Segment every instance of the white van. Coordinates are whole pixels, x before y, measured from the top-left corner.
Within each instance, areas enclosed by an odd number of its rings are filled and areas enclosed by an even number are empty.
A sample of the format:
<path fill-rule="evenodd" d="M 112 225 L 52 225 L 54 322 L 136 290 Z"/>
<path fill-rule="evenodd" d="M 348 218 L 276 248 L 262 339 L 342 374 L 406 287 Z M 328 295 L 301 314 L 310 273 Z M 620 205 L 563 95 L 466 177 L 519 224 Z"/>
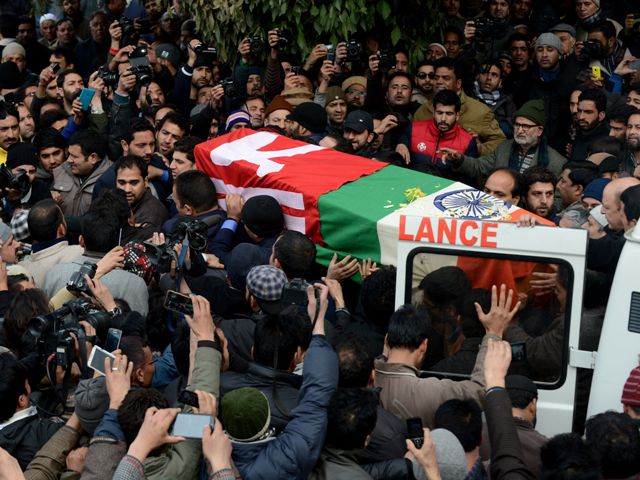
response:
<path fill-rule="evenodd" d="M 459 266 L 470 278 L 473 286 L 490 289 L 491 283 L 506 283 L 519 291 L 525 304 L 516 319 L 528 333 L 531 329 L 542 335 L 549 333 L 550 350 L 557 353 L 557 358 L 540 358 L 544 350 L 533 349 L 524 364 L 539 387 L 537 430 L 548 436 L 572 430 L 578 368 L 595 369 L 587 416 L 610 409 L 621 411 L 620 396 L 629 371 L 637 365 L 640 348 L 640 282 L 637 273 L 640 266 L 640 230 L 627 242 L 619 262 L 607 309 L 598 352 L 582 351 L 578 349 L 585 277 L 587 231 L 545 227 L 521 228 L 514 224 L 491 221 L 411 216 L 401 218 L 398 239 L 396 308 L 405 303 L 420 302 L 417 285 L 426 274 L 444 266 Z M 557 272 L 566 292 L 566 300 L 560 300 L 562 293 L 535 296 L 529 284 L 535 272 Z M 428 374 L 453 378 L 461 376 L 428 369 Z M 536 362 L 546 365 L 544 369 L 537 367 Z M 530 339 L 539 338 L 532 332 Z M 559 319 L 555 324 L 551 316 Z M 555 328 L 555 336 L 549 332 Z"/>

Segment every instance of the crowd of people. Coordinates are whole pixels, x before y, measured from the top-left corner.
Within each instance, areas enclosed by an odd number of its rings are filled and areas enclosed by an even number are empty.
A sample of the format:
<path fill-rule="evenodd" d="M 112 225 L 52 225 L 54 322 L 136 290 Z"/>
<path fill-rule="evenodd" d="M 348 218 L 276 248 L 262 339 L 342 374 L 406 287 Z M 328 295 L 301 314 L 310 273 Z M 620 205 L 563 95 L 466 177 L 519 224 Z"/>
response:
<path fill-rule="evenodd" d="M 640 478 L 640 366 L 631 372 L 619 396 L 622 412 L 607 411 L 585 419 L 590 372 L 579 375 L 573 431 L 548 438 L 536 430 L 538 386 L 557 387 L 568 355 L 565 322 L 570 275 L 562 264 L 520 266 L 510 283 L 479 284 L 468 262 L 434 268 L 428 253 L 415 258 L 412 303 L 396 308 L 396 268 L 366 259 L 334 256 L 327 268 L 316 263 L 316 246 L 306 234 L 285 228 L 286 211 L 273 196 L 226 194 L 223 209 L 213 181 L 197 167 L 195 145 L 241 128 L 259 130 L 467 184 L 531 213 L 518 219 L 522 229 L 539 224 L 588 230 L 586 281 L 582 309 L 580 349 L 596 351 L 615 269 L 628 234 L 640 219 L 640 59 L 640 6 L 629 0 L 442 0 L 443 34 L 429 45 L 425 58 L 389 42 L 381 32 L 357 32 L 335 45 L 322 42 L 301 56 L 293 45 L 295 26 L 262 26 L 268 33 L 241 40 L 234 65 L 224 61 L 176 0 L 166 12 L 153 0 L 52 0 L 34 16 L 27 2 L 6 1 L 0 9 L 0 478 L 229 479 L 277 478 L 346 479 L 601 479 Z M 525 344 L 527 355 L 512 358 L 512 344 Z"/>

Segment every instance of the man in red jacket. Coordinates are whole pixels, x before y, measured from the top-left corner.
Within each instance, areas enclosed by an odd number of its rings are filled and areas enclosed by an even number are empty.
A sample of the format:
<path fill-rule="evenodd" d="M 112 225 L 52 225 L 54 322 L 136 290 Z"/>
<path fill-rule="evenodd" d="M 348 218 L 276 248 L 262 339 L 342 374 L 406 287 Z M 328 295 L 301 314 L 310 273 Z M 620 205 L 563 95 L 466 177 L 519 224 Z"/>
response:
<path fill-rule="evenodd" d="M 459 96 L 453 90 L 442 90 L 433 97 L 434 114 L 432 119 L 415 121 L 407 128 L 396 150 L 403 155 L 413 169 L 420 171 L 457 179 L 450 166 L 442 160 L 442 148 L 452 149 L 458 152 L 474 157 L 478 155 L 477 143 L 474 137 L 458 125 L 461 103 Z"/>

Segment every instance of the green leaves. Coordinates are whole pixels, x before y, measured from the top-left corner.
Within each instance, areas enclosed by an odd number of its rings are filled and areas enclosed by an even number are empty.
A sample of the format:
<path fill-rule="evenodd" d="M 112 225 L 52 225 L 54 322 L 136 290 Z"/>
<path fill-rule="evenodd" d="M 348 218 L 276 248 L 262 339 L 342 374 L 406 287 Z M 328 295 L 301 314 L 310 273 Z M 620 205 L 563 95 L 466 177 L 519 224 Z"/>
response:
<path fill-rule="evenodd" d="M 384 45 L 405 45 L 409 49 L 413 64 L 423 58 L 429 41 L 439 41 L 444 18 L 439 9 L 440 0 L 380 0 L 374 3 L 368 0 L 191 0 L 180 3 L 196 22 L 197 29 L 202 33 L 205 40 L 214 42 L 224 60 L 235 62 L 237 54 L 237 48 L 241 39 L 257 33 L 263 34 L 275 27 L 284 28 L 292 32 L 295 40 L 290 52 L 300 56 L 308 54 L 311 48 L 318 43 L 335 43 L 348 40 L 356 34 L 365 34 L 375 28 L 374 35 Z M 166 11 L 170 8 L 172 0 L 157 0 L 161 8 Z"/>

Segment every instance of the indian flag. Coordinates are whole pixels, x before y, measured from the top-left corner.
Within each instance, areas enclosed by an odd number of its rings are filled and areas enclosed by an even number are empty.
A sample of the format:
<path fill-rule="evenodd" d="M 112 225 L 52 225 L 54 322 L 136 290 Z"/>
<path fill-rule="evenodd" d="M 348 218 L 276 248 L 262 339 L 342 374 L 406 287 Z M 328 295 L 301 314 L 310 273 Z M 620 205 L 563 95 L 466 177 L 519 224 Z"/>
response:
<path fill-rule="evenodd" d="M 395 265 L 400 219 L 401 215 L 412 215 L 480 220 L 514 221 L 528 211 L 499 200 L 464 184 L 294 140 L 269 132 L 241 129 L 196 146 L 195 153 L 198 168 L 209 175 L 215 185 L 223 207 L 225 193 L 241 193 L 245 199 L 256 195 L 267 194 L 276 198 L 282 206 L 288 228 L 300 231 L 310 236 L 318 245 L 318 262 L 327 265 L 335 251 L 340 257 L 351 255 L 361 259 L 370 258 L 379 263 Z M 449 264 L 458 262 L 454 258 L 442 261 Z"/>

